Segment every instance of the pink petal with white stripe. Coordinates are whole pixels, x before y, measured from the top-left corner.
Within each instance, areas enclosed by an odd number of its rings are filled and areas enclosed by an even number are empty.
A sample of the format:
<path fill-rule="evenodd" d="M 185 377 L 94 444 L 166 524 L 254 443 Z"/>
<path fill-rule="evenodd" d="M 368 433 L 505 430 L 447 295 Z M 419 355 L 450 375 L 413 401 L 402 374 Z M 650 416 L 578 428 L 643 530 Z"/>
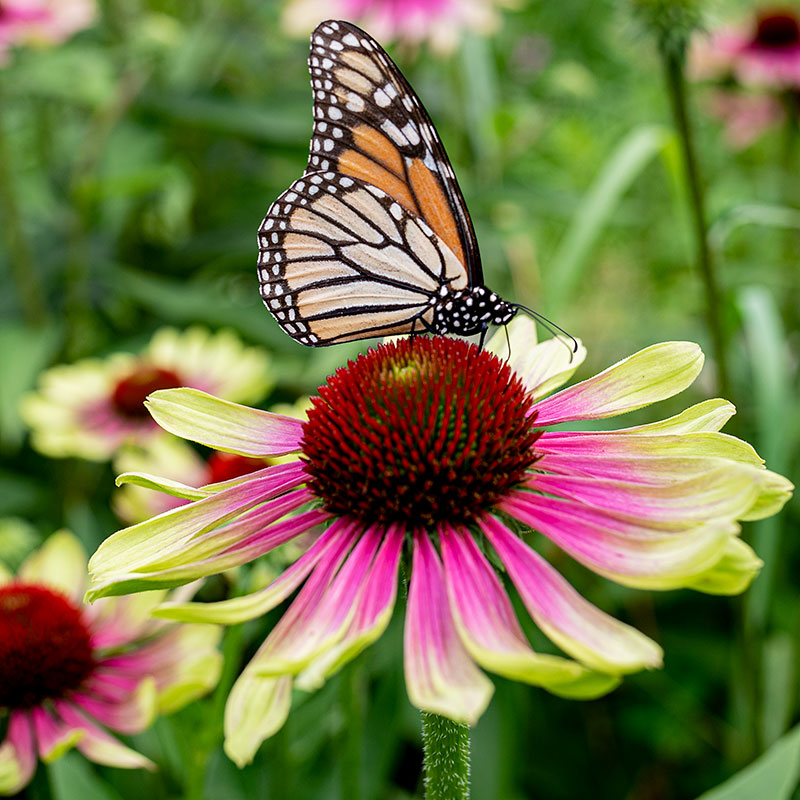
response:
<path fill-rule="evenodd" d="M 417 530 L 414 535 L 413 565 L 409 591 L 404 634 L 404 660 L 407 691 L 412 704 L 422 710 L 441 715 L 459 722 L 474 724 L 484 711 L 493 693 L 493 685 L 477 667 L 459 637 L 448 601 L 442 565 L 436 552 L 426 533 Z"/>
<path fill-rule="evenodd" d="M 717 522 L 677 530 L 668 524 L 655 522 L 649 524 L 599 509 L 589 508 L 582 504 L 515 490 L 500 504 L 499 508 L 547 537 L 559 547 L 588 568 L 619 583 L 639 588 L 660 589 L 680 587 L 712 567 L 723 555 L 727 539 L 739 530 L 733 522 Z"/>
<path fill-rule="evenodd" d="M 690 386 L 702 368 L 704 357 L 698 345 L 688 342 L 668 342 L 651 346 L 619 362 L 593 377 L 559 392 L 537 403 L 535 409 L 537 424 L 550 425 L 568 421 L 605 418 L 629 412 L 675 395 Z"/>
<path fill-rule="evenodd" d="M 352 550 L 320 562 L 290 607 L 272 631 L 258 657 L 256 671 L 261 675 L 297 674 L 318 656 L 334 645 L 342 638 L 354 615 L 356 601 L 368 576 L 373 559 L 381 543 L 381 531 L 376 527 L 362 533 L 359 522 L 351 522 L 352 529 L 351 536 L 357 537 Z"/>
<path fill-rule="evenodd" d="M 199 390 L 188 388 L 158 390 L 150 395 L 145 404 L 151 415 L 162 428 L 182 438 L 201 443 L 213 449 L 250 456 L 277 456 L 299 451 L 302 436 L 303 424 L 300 420 L 269 412 L 258 410 L 217 398 Z"/>
<path fill-rule="evenodd" d="M 479 524 L 506 568 L 526 607 L 540 629 L 563 650 L 593 669 L 616 675 L 632 672 L 644 668 L 660 667 L 662 660 L 662 649 L 644 634 L 604 613 L 581 597 L 557 571 L 498 520 L 487 516 Z"/>
<path fill-rule="evenodd" d="M 0 793 L 7 795 L 15 794 L 28 784 L 34 773 L 37 761 L 37 752 L 33 729 L 28 713 L 23 711 L 12 711 L 9 717 L 5 740 L 0 745 Z"/>
<path fill-rule="evenodd" d="M 378 638 L 388 625 L 396 600 L 399 562 L 404 536 L 404 529 L 398 525 L 392 525 L 384 531 L 378 528 L 378 535 L 382 540 L 381 548 L 374 559 L 361 591 L 357 598 L 353 618 L 343 638 L 332 647 L 313 660 L 296 679 L 297 688 L 310 690 L 319 687 L 326 679 Z"/>
<path fill-rule="evenodd" d="M 446 586 L 454 618 L 461 640 L 474 659 L 482 666 L 508 678 L 543 687 L 559 695 L 577 698 L 592 698 L 607 693 L 619 683 L 616 677 L 594 672 L 573 661 L 559 656 L 535 653 L 530 646 L 515 616 L 508 597 L 497 575 L 466 529 L 457 530 L 446 525 L 439 529 Z"/>

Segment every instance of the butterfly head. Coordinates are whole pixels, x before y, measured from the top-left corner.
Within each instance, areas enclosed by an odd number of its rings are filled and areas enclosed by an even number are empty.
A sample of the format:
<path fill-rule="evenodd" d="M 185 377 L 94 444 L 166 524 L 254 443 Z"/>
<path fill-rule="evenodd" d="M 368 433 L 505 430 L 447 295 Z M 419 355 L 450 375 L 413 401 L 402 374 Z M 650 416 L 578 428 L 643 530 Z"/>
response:
<path fill-rule="evenodd" d="M 517 308 L 502 299 L 495 293 L 483 286 L 476 286 L 454 291 L 444 287 L 434 306 L 432 328 L 435 333 L 444 334 L 472 335 L 484 331 L 488 325 L 506 325 L 517 312 Z"/>

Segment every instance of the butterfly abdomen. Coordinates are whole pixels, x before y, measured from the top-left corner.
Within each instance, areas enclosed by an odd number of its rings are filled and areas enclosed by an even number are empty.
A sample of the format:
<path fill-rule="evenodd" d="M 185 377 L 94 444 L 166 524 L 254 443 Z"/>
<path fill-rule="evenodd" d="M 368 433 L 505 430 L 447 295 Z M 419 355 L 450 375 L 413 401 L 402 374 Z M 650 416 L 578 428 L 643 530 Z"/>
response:
<path fill-rule="evenodd" d="M 456 334 L 468 336 L 485 330 L 489 324 L 498 325 L 506 325 L 517 313 L 517 308 L 502 299 L 495 293 L 482 285 L 453 291 L 443 286 L 440 298 L 434 308 L 433 318 L 431 328 L 435 334 Z"/>

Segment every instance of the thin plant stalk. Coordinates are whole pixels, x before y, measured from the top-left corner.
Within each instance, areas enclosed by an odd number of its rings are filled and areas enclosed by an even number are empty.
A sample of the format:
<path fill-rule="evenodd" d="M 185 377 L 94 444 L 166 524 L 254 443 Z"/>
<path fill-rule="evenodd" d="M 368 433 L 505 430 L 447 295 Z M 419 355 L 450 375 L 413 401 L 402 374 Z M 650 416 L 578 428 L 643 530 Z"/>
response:
<path fill-rule="evenodd" d="M 340 764 L 341 796 L 350 800 L 361 800 L 363 795 L 361 783 L 363 771 L 362 758 L 364 742 L 364 721 L 365 705 L 363 695 L 363 684 L 359 661 L 354 661 L 343 670 L 341 677 L 341 701 L 347 722 L 342 741 Z"/>
<path fill-rule="evenodd" d="M 25 233 L 12 173 L 9 167 L 12 157 L 5 135 L 4 120 L 0 117 L 0 214 L 2 218 L 8 250 L 11 276 L 15 286 L 24 318 L 30 325 L 38 325 L 44 322 L 47 313 L 43 298 L 42 282 L 39 277 L 37 264 Z M 0 106 L 3 100 L 0 90 Z"/>
<path fill-rule="evenodd" d="M 431 713 L 422 712 L 422 733 L 424 757 L 425 800 L 468 800 L 470 791 L 470 747 L 468 726 Z"/>
<path fill-rule="evenodd" d="M 689 191 L 690 209 L 693 222 L 697 264 L 704 287 L 707 324 L 711 335 L 717 368 L 719 393 L 725 397 L 731 397 L 724 336 L 720 311 L 721 307 L 719 286 L 708 241 L 708 228 L 705 207 L 704 189 L 700 173 L 688 108 L 684 70 L 684 58 L 682 52 L 662 42 L 660 49 L 674 122 L 678 132 L 686 180 Z"/>

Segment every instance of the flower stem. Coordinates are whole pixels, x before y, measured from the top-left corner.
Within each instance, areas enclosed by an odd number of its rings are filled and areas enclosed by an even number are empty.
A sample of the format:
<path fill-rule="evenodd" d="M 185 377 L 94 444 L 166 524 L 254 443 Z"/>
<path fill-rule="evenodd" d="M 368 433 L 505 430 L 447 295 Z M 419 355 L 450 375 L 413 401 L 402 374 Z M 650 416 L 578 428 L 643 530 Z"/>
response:
<path fill-rule="evenodd" d="M 422 733 L 424 756 L 425 786 L 425 796 L 427 800 L 468 800 L 470 787 L 469 783 L 470 761 L 468 726 L 428 712 L 422 712 Z"/>
<path fill-rule="evenodd" d="M 686 182 L 689 190 L 690 207 L 694 228 L 697 265 L 704 285 L 707 323 L 711 335 L 717 367 L 719 393 L 724 397 L 730 397 L 729 380 L 725 343 L 720 313 L 720 293 L 708 242 L 704 190 L 701 179 L 687 103 L 683 51 L 662 41 L 660 50 L 673 117 L 679 136 Z"/>
<path fill-rule="evenodd" d="M 0 212 L 7 241 L 11 274 L 16 287 L 19 300 L 25 320 L 32 325 L 42 324 L 47 314 L 43 299 L 44 295 L 36 264 L 30 244 L 25 234 L 23 220 L 19 205 L 13 176 L 9 166 L 12 160 L 12 155 L 7 143 L 2 119 L 0 119 Z M 4 102 L 0 91 L 0 105 Z"/>

